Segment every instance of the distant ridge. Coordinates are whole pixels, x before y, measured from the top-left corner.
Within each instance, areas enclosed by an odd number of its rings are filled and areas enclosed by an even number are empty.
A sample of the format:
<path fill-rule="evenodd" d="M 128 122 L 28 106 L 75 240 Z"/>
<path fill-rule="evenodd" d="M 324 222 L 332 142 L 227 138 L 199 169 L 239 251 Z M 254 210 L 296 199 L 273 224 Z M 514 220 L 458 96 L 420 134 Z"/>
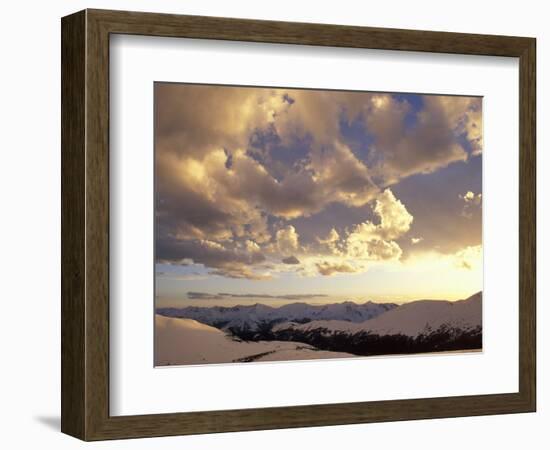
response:
<path fill-rule="evenodd" d="M 214 306 L 210 307 L 202 307 L 192 306 L 181 308 L 158 308 L 156 312 L 160 315 L 170 317 L 189 318 L 225 330 L 233 330 L 237 329 L 256 330 L 267 325 L 285 322 L 305 323 L 318 320 L 336 320 L 355 323 L 359 323 L 376 317 L 398 306 L 394 303 L 381 303 L 367 302 L 362 304 L 346 301 L 346 302 L 321 305 L 313 305 L 302 302 L 291 303 L 278 307 L 274 307 L 258 303 L 251 305 L 240 305 L 229 307 Z"/>

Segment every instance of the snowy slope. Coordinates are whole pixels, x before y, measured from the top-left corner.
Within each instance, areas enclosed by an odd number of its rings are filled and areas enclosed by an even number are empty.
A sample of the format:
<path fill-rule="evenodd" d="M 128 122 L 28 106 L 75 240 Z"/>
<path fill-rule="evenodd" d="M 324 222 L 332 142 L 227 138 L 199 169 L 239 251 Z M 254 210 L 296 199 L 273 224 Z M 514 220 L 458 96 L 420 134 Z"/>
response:
<path fill-rule="evenodd" d="M 234 340 L 218 329 L 190 319 L 171 318 L 155 315 L 155 366 L 218 363 L 265 361 L 300 360 L 349 357 L 354 355 L 344 353 L 319 350 L 309 345 L 299 343 L 274 341 L 268 342 L 245 342 Z"/>
<path fill-rule="evenodd" d="M 380 335 L 402 335 L 414 337 L 441 329 L 442 327 L 466 331 L 474 330 L 482 325 L 482 296 L 481 292 L 467 299 L 455 302 L 430 300 L 421 300 L 402 305 L 376 317 L 361 323 L 352 323 L 339 320 L 323 320 L 313 321 L 305 324 L 287 323 L 278 324 L 272 328 L 275 333 L 285 330 L 294 330 L 304 332 L 324 329 L 324 334 L 331 333 L 342 333 L 353 334 L 364 332 Z"/>
<path fill-rule="evenodd" d="M 254 330 L 262 323 L 318 321 L 323 320 L 338 320 L 356 323 L 371 319 L 398 306 L 392 303 L 378 303 L 369 302 L 362 304 L 357 304 L 352 301 L 332 304 L 322 305 L 312 305 L 304 303 L 292 303 L 277 308 L 262 304 L 228 307 L 207 307 L 161 308 L 157 309 L 157 314 L 169 317 L 175 317 L 188 318 L 226 330 L 233 328 L 240 329 L 244 328 Z"/>

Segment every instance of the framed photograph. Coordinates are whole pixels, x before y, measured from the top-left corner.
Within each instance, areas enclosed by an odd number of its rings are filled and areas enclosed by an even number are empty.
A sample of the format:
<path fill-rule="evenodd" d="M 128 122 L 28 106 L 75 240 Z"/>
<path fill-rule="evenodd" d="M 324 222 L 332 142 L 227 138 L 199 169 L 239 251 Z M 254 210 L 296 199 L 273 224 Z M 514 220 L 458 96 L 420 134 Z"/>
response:
<path fill-rule="evenodd" d="M 62 18 L 62 432 L 86 440 L 129 438 L 526 412 L 535 411 L 536 404 L 535 65 L 535 38 L 481 35 L 97 10 L 87 10 Z"/>

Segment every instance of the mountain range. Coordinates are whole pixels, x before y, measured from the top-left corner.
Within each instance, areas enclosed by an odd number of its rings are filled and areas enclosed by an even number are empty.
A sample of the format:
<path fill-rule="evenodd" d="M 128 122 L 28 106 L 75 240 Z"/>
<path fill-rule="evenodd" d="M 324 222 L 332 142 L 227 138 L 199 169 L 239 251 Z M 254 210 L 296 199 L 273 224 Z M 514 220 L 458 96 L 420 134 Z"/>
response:
<path fill-rule="evenodd" d="M 305 323 L 313 321 L 330 321 L 335 320 L 356 323 L 360 323 L 378 316 L 398 306 L 393 303 L 381 303 L 367 302 L 360 305 L 347 300 L 347 302 L 319 305 L 313 305 L 301 302 L 291 303 L 278 307 L 273 307 L 259 303 L 252 305 L 238 305 L 230 307 L 213 306 L 209 307 L 202 307 L 192 306 L 181 308 L 158 308 L 156 312 L 161 315 L 169 317 L 189 318 L 214 327 L 225 330 L 244 330 L 253 331 L 263 328 L 267 325 L 272 325 L 283 322 L 300 323 Z"/>
<path fill-rule="evenodd" d="M 329 321 L 314 321 L 304 324 L 288 322 L 275 325 L 266 336 L 255 335 L 256 339 L 267 339 L 287 340 L 303 342 L 325 350 L 349 352 L 358 355 L 371 355 L 417 353 L 464 350 L 478 350 L 482 348 L 482 293 L 477 293 L 467 299 L 453 302 L 447 301 L 423 300 L 408 303 L 392 309 L 370 320 L 360 323 L 353 323 L 335 320 Z"/>
<path fill-rule="evenodd" d="M 303 345 L 302 350 L 326 352 L 324 356 L 317 352 L 317 358 L 324 358 L 329 353 L 365 356 L 467 350 L 480 350 L 482 346 L 482 292 L 460 301 L 433 300 L 419 300 L 404 304 L 366 302 L 362 304 L 347 302 L 322 305 L 311 305 L 304 303 L 287 304 L 278 308 L 260 304 L 246 306 L 165 308 L 157 308 L 157 318 L 185 319 L 206 326 L 241 343 L 264 344 L 275 341 L 279 345 L 291 342 Z M 196 339 L 186 339 L 185 345 L 191 348 L 195 345 Z M 304 359 L 300 357 L 288 359 Z"/>

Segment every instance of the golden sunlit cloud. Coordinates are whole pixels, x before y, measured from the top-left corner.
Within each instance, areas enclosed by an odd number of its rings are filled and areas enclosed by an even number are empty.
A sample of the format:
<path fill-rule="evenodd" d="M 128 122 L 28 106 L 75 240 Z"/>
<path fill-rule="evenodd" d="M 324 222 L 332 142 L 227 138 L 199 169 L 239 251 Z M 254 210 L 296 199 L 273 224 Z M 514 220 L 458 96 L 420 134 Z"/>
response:
<path fill-rule="evenodd" d="M 399 285 L 403 296 L 430 291 L 429 273 L 442 293 L 447 285 L 449 295 L 481 287 L 481 174 L 480 155 L 482 151 L 481 98 L 474 97 L 231 87 L 156 83 L 154 92 L 157 106 L 155 147 L 156 173 L 156 263 L 176 267 L 181 273 L 161 279 L 197 283 L 215 278 L 217 283 L 265 283 L 281 279 L 295 287 L 318 282 L 332 290 L 349 291 L 347 284 L 360 293 L 368 289 L 354 284 L 363 277 L 395 275 L 393 286 Z M 453 177 L 433 176 L 453 168 Z M 427 198 L 426 192 L 439 196 L 437 203 Z M 416 281 L 410 275 L 421 274 Z"/>

